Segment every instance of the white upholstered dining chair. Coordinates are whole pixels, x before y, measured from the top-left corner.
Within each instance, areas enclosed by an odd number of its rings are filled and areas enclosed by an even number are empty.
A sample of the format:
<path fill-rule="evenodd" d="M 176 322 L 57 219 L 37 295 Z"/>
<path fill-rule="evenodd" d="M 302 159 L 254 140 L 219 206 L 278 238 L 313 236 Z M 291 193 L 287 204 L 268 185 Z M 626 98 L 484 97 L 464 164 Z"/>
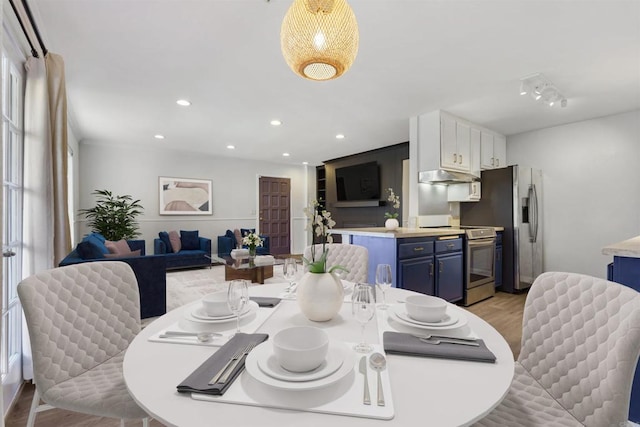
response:
<path fill-rule="evenodd" d="M 124 419 L 142 418 L 144 427 L 148 425 L 148 415 L 137 405 L 129 394 L 123 379 L 122 366 L 125 351 L 140 329 L 140 304 L 137 280 L 130 266 L 124 262 L 107 261 L 85 263 L 51 269 L 26 278 L 18 286 L 18 294 L 24 311 L 33 353 L 35 391 L 27 424 L 30 427 L 34 425 L 36 413 L 49 409 L 58 408 L 99 416 L 119 418 L 124 426 Z M 40 399 L 46 404 L 40 406 Z"/>
<path fill-rule="evenodd" d="M 640 294 L 635 290 L 614 282 L 579 274 L 551 272 L 540 275 L 531 287 L 525 302 L 521 351 L 515 366 L 514 378 L 507 395 L 497 408 L 475 425 L 487 427 L 492 426 L 625 426 L 627 423 L 632 383 L 640 351 Z"/>
<path fill-rule="evenodd" d="M 327 268 L 337 265 L 344 267 L 350 271 L 341 274 L 341 278 L 348 281 L 358 283 L 366 283 L 368 275 L 368 251 L 366 247 L 348 244 L 325 244 L 328 250 L 327 257 Z M 304 256 L 307 260 L 311 260 L 311 245 L 304 250 Z M 315 244 L 316 260 L 322 252 L 322 244 Z"/>

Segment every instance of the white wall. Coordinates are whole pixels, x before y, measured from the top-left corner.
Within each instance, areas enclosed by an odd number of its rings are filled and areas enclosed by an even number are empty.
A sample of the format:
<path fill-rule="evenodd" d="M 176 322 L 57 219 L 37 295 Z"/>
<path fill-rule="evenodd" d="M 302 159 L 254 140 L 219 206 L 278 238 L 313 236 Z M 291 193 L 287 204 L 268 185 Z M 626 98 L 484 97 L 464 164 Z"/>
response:
<path fill-rule="evenodd" d="M 603 246 L 640 235 L 640 111 L 626 113 L 510 136 L 507 140 L 507 164 L 519 164 L 541 169 L 543 173 L 544 270 L 576 272 L 606 278 L 606 265 L 611 261 L 611 257 L 600 254 Z M 548 113 L 562 113 L 554 110 Z"/>
<path fill-rule="evenodd" d="M 145 239 L 147 254 L 153 254 L 153 239 L 158 237 L 158 232 L 174 230 L 199 230 L 200 236 L 212 238 L 212 252 L 217 254 L 217 236 L 224 234 L 227 229 L 242 228 L 257 228 L 258 192 L 258 176 L 282 177 L 291 179 L 291 253 L 302 253 L 307 243 L 307 234 L 304 230 L 306 222 L 303 211 L 308 199 L 308 187 L 307 166 L 300 166 L 244 160 L 164 149 L 136 148 L 98 144 L 81 143 L 79 161 L 79 208 L 89 208 L 95 206 L 95 198 L 91 193 L 97 189 L 107 189 L 118 195 L 130 194 L 134 199 L 140 199 L 145 210 L 139 221 L 141 234 L 140 238 Z M 159 216 L 158 195 L 158 176 L 205 179 L 213 180 L 213 215 L 199 216 Z M 83 217 L 79 217 L 79 238 L 89 231 Z"/>

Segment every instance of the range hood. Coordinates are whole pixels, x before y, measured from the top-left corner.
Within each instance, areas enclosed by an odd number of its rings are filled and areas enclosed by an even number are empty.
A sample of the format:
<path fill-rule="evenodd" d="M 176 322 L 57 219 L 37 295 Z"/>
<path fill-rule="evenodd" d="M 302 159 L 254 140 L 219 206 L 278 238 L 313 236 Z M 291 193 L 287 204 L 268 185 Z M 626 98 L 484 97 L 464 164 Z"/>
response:
<path fill-rule="evenodd" d="M 436 169 L 438 170 L 423 171 L 419 173 L 419 182 L 422 183 L 444 184 L 465 183 L 473 182 L 480 179 L 472 175 L 459 172 L 448 171 L 443 169 Z"/>

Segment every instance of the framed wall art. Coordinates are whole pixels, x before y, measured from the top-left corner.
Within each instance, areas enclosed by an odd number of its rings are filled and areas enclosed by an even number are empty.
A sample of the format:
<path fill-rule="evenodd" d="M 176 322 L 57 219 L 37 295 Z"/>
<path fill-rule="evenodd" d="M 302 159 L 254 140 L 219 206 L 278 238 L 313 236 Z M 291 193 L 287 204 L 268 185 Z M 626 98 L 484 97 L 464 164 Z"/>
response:
<path fill-rule="evenodd" d="M 212 215 L 212 180 L 182 178 L 166 177 L 159 177 L 159 211 L 160 215 Z"/>

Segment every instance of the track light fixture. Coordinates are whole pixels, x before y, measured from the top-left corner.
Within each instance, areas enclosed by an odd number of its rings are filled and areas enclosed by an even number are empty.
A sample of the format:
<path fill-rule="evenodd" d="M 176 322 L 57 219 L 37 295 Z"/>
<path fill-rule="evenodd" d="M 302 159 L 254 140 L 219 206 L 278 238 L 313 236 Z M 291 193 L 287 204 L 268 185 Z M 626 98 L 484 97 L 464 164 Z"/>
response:
<path fill-rule="evenodd" d="M 555 105 L 559 105 L 563 108 L 567 106 L 567 100 L 558 90 L 548 78 L 541 73 L 537 73 L 521 79 L 520 90 L 520 94 L 523 95 L 529 94 L 534 100 L 543 102 L 547 105 L 551 107 Z"/>

